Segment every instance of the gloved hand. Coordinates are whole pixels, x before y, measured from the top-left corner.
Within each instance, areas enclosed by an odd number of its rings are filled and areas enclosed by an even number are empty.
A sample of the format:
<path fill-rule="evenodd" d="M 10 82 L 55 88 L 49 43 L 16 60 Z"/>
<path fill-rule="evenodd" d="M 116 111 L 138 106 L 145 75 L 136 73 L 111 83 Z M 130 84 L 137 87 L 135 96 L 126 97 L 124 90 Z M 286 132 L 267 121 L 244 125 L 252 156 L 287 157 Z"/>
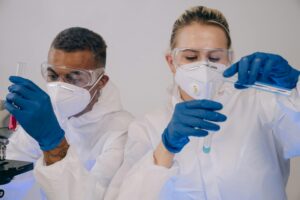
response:
<path fill-rule="evenodd" d="M 55 148 L 61 142 L 64 137 L 64 132 L 61 128 L 54 113 L 50 99 L 50 97 L 41 89 L 31 81 L 20 77 L 12 76 L 8 79 L 13 83 L 8 89 L 10 93 L 6 97 L 5 107 L 17 120 L 24 130 L 38 142 L 40 146 L 43 151 L 47 151 Z"/>
<path fill-rule="evenodd" d="M 247 88 L 242 85 L 252 85 L 257 81 L 265 83 L 271 85 L 277 86 L 288 89 L 292 89 L 296 86 L 300 72 L 297 70 L 291 67 L 285 59 L 278 55 L 258 52 L 245 57 L 244 57 L 238 62 L 234 64 L 223 73 L 224 77 L 230 77 L 237 73 L 238 73 L 238 80 L 235 85 L 236 89 L 240 89 Z"/>
<path fill-rule="evenodd" d="M 162 135 L 162 141 L 167 150 L 173 153 L 177 153 L 181 151 L 184 146 L 189 142 L 189 136 L 202 137 L 208 135 L 208 130 L 212 131 L 216 131 L 220 129 L 219 125 L 211 122 L 222 122 L 226 120 L 226 116 L 222 114 L 214 111 L 222 109 L 222 104 L 209 100 L 193 100 L 180 103 L 176 104 L 172 118 L 167 127 L 164 131 Z"/>

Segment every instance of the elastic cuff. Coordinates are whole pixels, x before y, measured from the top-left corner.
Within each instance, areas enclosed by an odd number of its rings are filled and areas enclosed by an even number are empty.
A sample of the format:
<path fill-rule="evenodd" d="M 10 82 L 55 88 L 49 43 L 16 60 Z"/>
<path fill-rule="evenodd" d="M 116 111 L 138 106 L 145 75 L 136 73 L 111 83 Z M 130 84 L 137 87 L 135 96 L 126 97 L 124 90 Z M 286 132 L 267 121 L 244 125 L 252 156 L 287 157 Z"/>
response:
<path fill-rule="evenodd" d="M 172 147 L 170 143 L 168 141 L 166 137 L 166 133 L 165 132 L 169 130 L 165 129 L 163 134 L 162 135 L 162 142 L 167 150 L 170 152 L 176 154 L 174 153 L 179 153 L 181 151 L 182 147 L 180 148 Z"/>
<path fill-rule="evenodd" d="M 65 137 L 64 138 L 65 134 L 64 130 L 61 129 L 61 131 L 59 135 L 50 143 L 46 145 L 41 143 L 39 143 L 40 147 L 42 151 L 47 151 L 55 149 L 62 141 Z"/>

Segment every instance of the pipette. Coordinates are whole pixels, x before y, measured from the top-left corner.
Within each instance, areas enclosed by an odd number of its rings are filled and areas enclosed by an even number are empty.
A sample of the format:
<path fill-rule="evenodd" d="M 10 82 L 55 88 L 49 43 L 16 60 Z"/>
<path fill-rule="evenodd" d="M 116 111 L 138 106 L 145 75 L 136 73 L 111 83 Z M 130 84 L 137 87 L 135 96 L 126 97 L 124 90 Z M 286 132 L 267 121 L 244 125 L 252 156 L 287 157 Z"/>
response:
<path fill-rule="evenodd" d="M 284 88 L 279 86 L 273 85 L 266 83 L 258 81 L 257 80 L 254 84 L 250 85 L 245 84 L 243 85 L 241 83 L 241 86 L 244 86 L 250 88 L 258 89 L 259 90 L 272 93 L 281 95 L 288 96 L 291 94 L 292 90 L 290 89 Z M 235 76 L 227 78 L 224 78 L 225 83 L 226 82 L 229 82 L 235 84 L 236 84 L 237 80 L 238 80 L 238 76 L 236 74 Z"/>

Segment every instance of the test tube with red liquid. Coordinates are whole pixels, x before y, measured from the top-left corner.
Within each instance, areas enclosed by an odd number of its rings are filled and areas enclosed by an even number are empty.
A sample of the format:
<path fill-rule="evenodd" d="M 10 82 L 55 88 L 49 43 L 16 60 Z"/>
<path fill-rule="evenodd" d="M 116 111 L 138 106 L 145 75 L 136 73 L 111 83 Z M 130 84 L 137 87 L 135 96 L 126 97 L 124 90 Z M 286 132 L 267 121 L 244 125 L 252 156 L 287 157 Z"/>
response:
<path fill-rule="evenodd" d="M 17 122 L 16 118 L 12 115 L 10 115 L 9 119 L 9 123 L 8 127 L 10 131 L 11 130 L 15 131 L 17 127 Z M 20 62 L 17 63 L 16 76 L 21 76 L 24 69 L 25 64 L 26 63 Z"/>

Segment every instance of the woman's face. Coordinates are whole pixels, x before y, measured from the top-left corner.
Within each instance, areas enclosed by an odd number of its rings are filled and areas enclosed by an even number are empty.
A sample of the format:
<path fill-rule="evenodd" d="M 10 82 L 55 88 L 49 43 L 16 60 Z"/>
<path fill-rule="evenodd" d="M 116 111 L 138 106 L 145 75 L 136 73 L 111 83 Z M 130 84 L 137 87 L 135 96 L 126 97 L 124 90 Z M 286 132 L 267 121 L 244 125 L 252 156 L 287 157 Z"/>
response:
<path fill-rule="evenodd" d="M 196 22 L 186 26 L 178 31 L 175 40 L 175 44 L 176 44 L 175 48 L 188 48 L 195 49 L 210 48 L 208 49 L 215 48 L 220 48 L 227 49 L 227 38 L 225 33 L 223 29 L 217 26 L 197 23 Z M 167 54 L 166 59 L 173 74 L 175 74 L 176 70 L 173 59 L 171 55 L 172 54 Z M 203 60 L 206 60 L 205 55 L 203 55 Z"/>
<path fill-rule="evenodd" d="M 220 48 L 227 49 L 227 43 L 228 43 L 226 35 L 223 29 L 217 26 L 213 25 L 209 25 L 197 23 L 193 23 L 179 30 L 175 39 L 175 48 L 183 48 L 200 49 L 204 48 L 205 49 Z M 169 67 L 173 74 L 175 75 L 176 69 L 173 58 L 171 54 L 167 54 L 166 57 Z M 191 100 L 192 98 L 185 92 L 179 88 L 180 93 L 183 100 Z M 207 55 L 202 54 L 200 59 L 204 61 L 208 59 Z"/>

